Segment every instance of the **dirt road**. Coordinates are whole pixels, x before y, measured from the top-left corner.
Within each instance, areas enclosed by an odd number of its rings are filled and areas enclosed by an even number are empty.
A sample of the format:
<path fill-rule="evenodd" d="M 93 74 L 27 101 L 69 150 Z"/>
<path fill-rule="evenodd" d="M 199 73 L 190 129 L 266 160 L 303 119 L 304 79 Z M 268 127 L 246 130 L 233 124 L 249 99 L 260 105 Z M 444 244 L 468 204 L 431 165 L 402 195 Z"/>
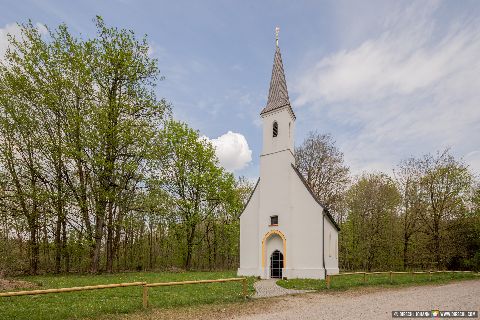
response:
<path fill-rule="evenodd" d="M 368 319 L 392 319 L 392 310 L 473 310 L 480 311 L 480 280 L 471 280 L 442 285 L 422 286 L 402 288 L 369 288 L 344 292 L 328 293 L 309 293 L 292 296 L 258 299 L 245 303 L 233 304 L 221 306 L 208 306 L 179 310 L 153 310 L 147 314 L 128 315 L 121 319 L 204 319 L 269 320 L 303 319 L 307 320 Z"/>
<path fill-rule="evenodd" d="M 413 287 L 395 290 L 383 290 L 372 292 L 363 292 L 328 294 L 307 294 L 300 296 L 284 298 L 281 310 L 271 310 L 253 315 L 234 317 L 238 320 L 257 319 L 267 320 L 294 319 L 331 319 L 392 319 L 392 310 L 476 310 L 480 310 L 480 281 L 466 281 L 442 286 L 427 286 Z"/>

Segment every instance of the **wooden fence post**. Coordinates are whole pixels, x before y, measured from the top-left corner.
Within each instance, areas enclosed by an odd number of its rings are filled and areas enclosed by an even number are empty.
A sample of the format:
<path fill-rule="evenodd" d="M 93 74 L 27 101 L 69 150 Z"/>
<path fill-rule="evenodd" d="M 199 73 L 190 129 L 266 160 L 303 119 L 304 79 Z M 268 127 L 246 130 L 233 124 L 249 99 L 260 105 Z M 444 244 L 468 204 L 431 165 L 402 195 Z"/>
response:
<path fill-rule="evenodd" d="M 390 280 L 391 285 L 392 283 L 392 271 L 390 271 L 389 274 Z"/>
<path fill-rule="evenodd" d="M 245 277 L 242 282 L 243 286 L 243 294 L 245 299 L 247 299 L 247 280 Z"/>
<path fill-rule="evenodd" d="M 429 272 L 429 281 L 432 281 L 432 274 L 430 269 Z"/>
<path fill-rule="evenodd" d="M 326 280 L 327 289 L 331 288 L 330 287 L 330 282 L 331 280 L 330 275 L 327 275 Z"/>
<path fill-rule="evenodd" d="M 366 283 L 366 272 L 364 272 L 363 275 L 363 282 Z"/>
<path fill-rule="evenodd" d="M 147 308 L 148 306 L 148 288 L 145 283 L 143 286 L 143 308 Z"/>

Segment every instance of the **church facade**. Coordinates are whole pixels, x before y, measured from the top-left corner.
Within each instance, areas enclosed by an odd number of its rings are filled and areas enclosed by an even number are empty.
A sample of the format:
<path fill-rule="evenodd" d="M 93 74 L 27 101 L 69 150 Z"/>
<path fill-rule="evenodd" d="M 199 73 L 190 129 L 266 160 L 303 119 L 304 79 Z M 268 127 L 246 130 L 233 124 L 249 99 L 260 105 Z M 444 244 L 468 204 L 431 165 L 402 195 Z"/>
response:
<path fill-rule="evenodd" d="M 240 217 L 240 266 L 238 276 L 257 276 L 264 279 L 273 278 L 301 278 L 324 279 L 326 275 L 338 273 L 338 234 L 340 230 L 326 207 L 320 203 L 295 165 L 294 148 L 295 115 L 289 100 L 281 55 L 277 42 L 267 104 L 260 114 L 263 124 L 263 147 L 260 159 L 260 176 L 252 193 Z"/>

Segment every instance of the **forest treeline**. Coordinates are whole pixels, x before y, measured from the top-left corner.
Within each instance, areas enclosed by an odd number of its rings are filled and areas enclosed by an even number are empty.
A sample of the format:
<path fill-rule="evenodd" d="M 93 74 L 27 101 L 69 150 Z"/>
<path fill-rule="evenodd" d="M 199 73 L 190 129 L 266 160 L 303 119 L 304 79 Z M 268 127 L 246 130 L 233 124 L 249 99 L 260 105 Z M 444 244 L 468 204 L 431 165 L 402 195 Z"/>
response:
<path fill-rule="evenodd" d="M 416 158 L 411 158 L 401 161 L 391 174 L 379 172 L 367 173 L 352 177 L 343 160 L 343 155 L 335 145 L 333 138 L 329 135 L 311 132 L 302 145 L 295 150 L 297 165 L 319 199 L 331 209 L 336 220 L 340 226 L 339 246 L 340 268 L 344 270 L 371 270 L 433 269 L 480 270 L 480 185 L 477 177 L 461 159 L 456 159 L 448 149 Z"/>
<path fill-rule="evenodd" d="M 150 56 L 147 37 L 139 38 L 131 31 L 106 26 L 101 18 L 96 17 L 97 35 L 87 39 L 72 35 L 65 24 L 44 34 L 29 22 L 20 26 L 22 36 L 9 39 L 10 45 L 0 64 L 0 273 L 9 274 L 51 272 L 110 272 L 126 270 L 183 269 L 236 269 L 239 263 L 239 215 L 254 186 L 245 178 L 236 178 L 220 166 L 212 145 L 195 130 L 172 118 L 170 104 L 155 95 L 155 85 L 162 79 L 157 61 Z M 447 151 L 403 161 L 392 174 L 368 173 L 353 178 L 331 136 L 312 132 L 295 151 L 297 166 L 321 201 L 329 207 L 342 229 L 340 236 L 340 266 L 343 270 L 425 268 L 479 269 L 480 265 L 480 189 L 475 177 L 461 160 L 456 159 Z"/>
<path fill-rule="evenodd" d="M 234 268 L 238 263 L 238 215 L 249 192 L 248 185 L 242 180 L 237 180 L 218 165 L 213 146 L 185 124 L 172 120 L 170 107 L 166 101 L 156 97 L 154 90 L 156 82 L 161 79 L 156 60 L 150 57 L 147 38 L 138 39 L 132 31 L 108 27 L 99 16 L 95 21 L 98 33 L 91 39 L 83 39 L 73 36 L 64 24 L 44 35 L 31 23 L 20 25 L 21 36 L 9 39 L 10 46 L 0 65 L 0 271 L 7 273 L 70 272 L 136 270 L 174 267 L 188 269 Z"/>

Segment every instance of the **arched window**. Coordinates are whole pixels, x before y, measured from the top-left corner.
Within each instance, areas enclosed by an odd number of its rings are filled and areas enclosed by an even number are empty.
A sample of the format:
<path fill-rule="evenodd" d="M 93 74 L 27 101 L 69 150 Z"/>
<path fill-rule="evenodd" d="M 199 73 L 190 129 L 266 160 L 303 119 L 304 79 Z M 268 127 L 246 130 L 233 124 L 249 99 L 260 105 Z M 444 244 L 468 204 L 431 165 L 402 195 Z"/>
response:
<path fill-rule="evenodd" d="M 278 123 L 275 121 L 274 120 L 273 127 L 273 137 L 277 137 L 278 135 Z"/>

